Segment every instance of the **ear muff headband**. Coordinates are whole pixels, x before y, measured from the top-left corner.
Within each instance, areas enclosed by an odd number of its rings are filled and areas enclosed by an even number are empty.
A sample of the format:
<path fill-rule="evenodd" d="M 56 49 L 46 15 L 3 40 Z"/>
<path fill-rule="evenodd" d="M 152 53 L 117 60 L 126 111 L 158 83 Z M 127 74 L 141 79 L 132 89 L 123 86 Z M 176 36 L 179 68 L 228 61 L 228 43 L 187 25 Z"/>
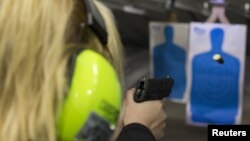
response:
<path fill-rule="evenodd" d="M 86 8 L 87 18 L 87 22 L 85 24 L 93 30 L 103 45 L 106 45 L 107 43 L 107 39 L 108 37 L 106 29 L 105 23 L 102 16 L 101 16 L 100 12 L 97 8 L 93 2 L 93 0 L 82 0 L 82 1 Z"/>

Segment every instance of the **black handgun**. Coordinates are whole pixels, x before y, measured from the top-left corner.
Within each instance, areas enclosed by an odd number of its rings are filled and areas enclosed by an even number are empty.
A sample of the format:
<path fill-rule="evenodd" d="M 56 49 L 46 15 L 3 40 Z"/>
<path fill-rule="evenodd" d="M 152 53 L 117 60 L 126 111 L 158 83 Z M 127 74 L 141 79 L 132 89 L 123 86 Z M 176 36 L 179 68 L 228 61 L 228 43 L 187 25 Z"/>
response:
<path fill-rule="evenodd" d="M 134 101 L 138 103 L 146 101 L 155 100 L 160 100 L 164 98 L 169 96 L 171 92 L 171 90 L 174 84 L 174 80 L 168 76 L 166 78 L 160 79 L 151 79 L 147 77 L 143 77 L 139 79 L 134 95 Z"/>

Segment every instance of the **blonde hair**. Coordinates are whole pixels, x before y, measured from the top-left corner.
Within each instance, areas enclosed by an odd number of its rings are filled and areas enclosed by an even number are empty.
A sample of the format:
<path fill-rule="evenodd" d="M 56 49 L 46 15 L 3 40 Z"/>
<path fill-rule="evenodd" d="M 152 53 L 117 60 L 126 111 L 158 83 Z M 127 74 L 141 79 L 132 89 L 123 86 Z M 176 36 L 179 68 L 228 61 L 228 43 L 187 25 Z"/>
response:
<path fill-rule="evenodd" d="M 0 140 L 7 141 L 12 141 L 16 140 L 23 141 L 37 141 L 41 140 L 52 141 L 56 141 L 56 136 L 55 119 L 64 99 L 67 88 L 66 82 L 67 78 L 67 64 L 72 52 L 70 51 L 73 47 L 69 45 L 67 34 L 71 32 L 74 20 L 77 21 L 74 16 L 77 0 L 0 0 L 0 79 Z M 94 33 L 89 28 L 85 36 L 87 38 L 83 47 L 92 49 L 104 55 L 114 66 L 119 73 L 122 74 L 122 50 L 118 34 L 111 16 L 111 12 L 99 2 L 95 1 L 95 3 L 103 15 L 109 36 L 107 45 L 108 51 L 103 47 Z M 122 80 L 122 75 L 120 75 L 120 79 Z"/>

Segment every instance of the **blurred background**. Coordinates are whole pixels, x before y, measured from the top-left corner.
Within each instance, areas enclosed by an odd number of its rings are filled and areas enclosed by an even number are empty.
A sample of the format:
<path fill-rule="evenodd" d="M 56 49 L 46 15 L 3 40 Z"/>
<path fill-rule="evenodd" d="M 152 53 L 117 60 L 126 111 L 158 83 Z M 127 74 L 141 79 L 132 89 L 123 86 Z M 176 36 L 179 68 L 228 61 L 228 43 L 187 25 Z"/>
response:
<path fill-rule="evenodd" d="M 127 89 L 135 86 L 136 82 L 139 77 L 149 75 L 149 22 L 154 21 L 166 21 L 175 20 L 181 23 L 200 22 L 204 22 L 210 14 L 212 5 L 206 0 L 100 0 L 103 2 L 113 11 L 123 43 L 125 51 L 125 88 Z M 166 136 L 163 140 L 170 141 L 203 141 L 207 140 L 207 129 L 204 127 L 199 127 L 187 125 L 185 119 L 185 105 L 168 101 L 167 112 L 168 116 Z M 231 24 L 245 24 L 249 29 L 250 21 L 250 0 L 227 0 L 225 6 L 226 14 Z M 244 97 L 243 118 L 243 124 L 250 124 L 250 56 L 250 47 L 249 49 L 250 41 L 249 31 L 248 29 L 247 37 L 245 73 Z"/>

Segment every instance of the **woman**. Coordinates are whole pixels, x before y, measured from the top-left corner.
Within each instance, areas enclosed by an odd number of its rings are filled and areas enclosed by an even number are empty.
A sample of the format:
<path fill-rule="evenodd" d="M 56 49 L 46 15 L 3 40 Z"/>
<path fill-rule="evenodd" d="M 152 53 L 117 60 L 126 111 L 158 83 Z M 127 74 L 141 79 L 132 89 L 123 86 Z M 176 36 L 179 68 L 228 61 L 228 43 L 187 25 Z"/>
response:
<path fill-rule="evenodd" d="M 122 54 L 121 43 L 109 10 L 103 6 L 100 2 L 94 1 L 104 20 L 108 37 L 107 44 L 103 45 L 95 32 L 89 28 L 82 28 L 82 23 L 86 23 L 87 19 L 86 5 L 80 0 L 0 0 L 0 76 L 1 80 L 0 85 L 0 140 L 9 141 L 49 141 L 62 140 L 58 131 L 57 122 L 63 107 L 67 95 L 68 87 L 69 70 L 68 63 L 75 51 L 76 46 L 84 49 L 88 48 L 102 55 L 112 64 L 119 75 L 119 79 L 122 83 Z M 156 117 L 162 122 L 165 118 L 160 101 L 150 102 L 139 104 L 134 103 L 130 94 L 125 104 L 125 109 L 120 116 L 120 122 L 119 127 L 122 128 L 133 123 L 137 123 L 145 128 L 150 135 L 157 138 L 161 136 L 162 129 L 155 123 L 159 123 Z M 152 110 L 159 111 L 147 117 Z M 123 131 L 117 139 L 122 139 Z M 135 116 L 140 111 L 141 117 Z M 120 133 L 118 127 L 116 133 Z M 153 129 L 157 129 L 157 134 Z"/>

